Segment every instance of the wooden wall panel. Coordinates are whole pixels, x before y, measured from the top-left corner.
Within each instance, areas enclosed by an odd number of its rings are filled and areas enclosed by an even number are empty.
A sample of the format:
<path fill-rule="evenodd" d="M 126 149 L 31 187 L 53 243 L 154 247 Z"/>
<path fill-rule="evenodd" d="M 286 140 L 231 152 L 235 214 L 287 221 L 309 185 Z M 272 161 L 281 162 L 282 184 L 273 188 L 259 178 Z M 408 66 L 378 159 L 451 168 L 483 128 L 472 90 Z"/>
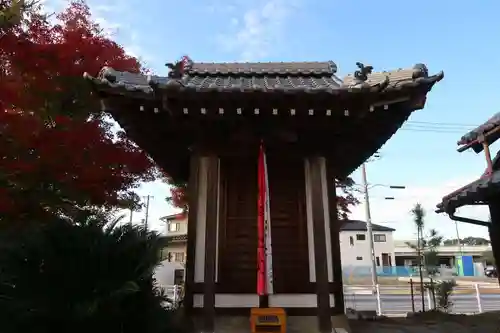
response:
<path fill-rule="evenodd" d="M 240 157 L 221 158 L 221 176 L 222 180 L 221 187 L 221 210 L 219 230 L 219 261 L 218 283 L 226 289 L 234 289 L 234 292 L 241 292 L 256 293 L 257 263 L 257 196 L 258 192 L 257 175 L 257 157 L 246 158 Z"/>
<path fill-rule="evenodd" d="M 299 289 L 309 283 L 309 276 L 306 211 L 304 169 L 304 162 L 302 158 L 275 156 L 270 155 L 268 159 L 268 172 L 270 192 L 272 247 L 273 259 L 274 289 L 275 293 L 298 293 Z"/>

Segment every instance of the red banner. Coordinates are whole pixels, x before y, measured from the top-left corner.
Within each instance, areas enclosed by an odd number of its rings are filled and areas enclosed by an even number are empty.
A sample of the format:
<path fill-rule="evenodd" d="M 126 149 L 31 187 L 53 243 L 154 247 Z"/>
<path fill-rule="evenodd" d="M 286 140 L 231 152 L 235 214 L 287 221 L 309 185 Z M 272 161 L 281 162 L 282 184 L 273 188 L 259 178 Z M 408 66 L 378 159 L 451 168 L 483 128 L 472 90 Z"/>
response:
<path fill-rule="evenodd" d="M 263 144 L 261 143 L 259 152 L 258 163 L 258 218 L 257 222 L 258 238 L 257 259 L 258 263 L 257 282 L 257 294 L 260 296 L 267 294 L 266 271 L 265 235 L 265 219 L 266 189 L 266 176 L 264 152 Z"/>

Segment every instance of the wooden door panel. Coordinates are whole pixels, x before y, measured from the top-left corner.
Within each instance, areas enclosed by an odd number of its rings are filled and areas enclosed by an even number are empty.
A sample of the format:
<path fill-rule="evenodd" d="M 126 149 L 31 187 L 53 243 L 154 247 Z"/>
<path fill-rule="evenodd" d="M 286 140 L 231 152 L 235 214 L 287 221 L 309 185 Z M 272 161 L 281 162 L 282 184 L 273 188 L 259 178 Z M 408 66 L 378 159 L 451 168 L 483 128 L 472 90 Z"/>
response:
<path fill-rule="evenodd" d="M 305 206 L 305 188 L 303 160 L 299 158 L 289 158 L 268 156 L 268 173 L 270 192 L 270 213 L 271 217 L 274 287 L 275 292 L 280 293 L 293 292 L 309 281 L 307 238 L 307 228 Z"/>
<path fill-rule="evenodd" d="M 224 285 L 240 292 L 255 292 L 256 287 L 257 253 L 257 162 L 256 158 L 248 158 L 232 157 L 221 159 L 221 176 L 222 180 L 221 189 L 223 200 L 223 207 L 220 213 L 219 236 L 219 282 Z"/>

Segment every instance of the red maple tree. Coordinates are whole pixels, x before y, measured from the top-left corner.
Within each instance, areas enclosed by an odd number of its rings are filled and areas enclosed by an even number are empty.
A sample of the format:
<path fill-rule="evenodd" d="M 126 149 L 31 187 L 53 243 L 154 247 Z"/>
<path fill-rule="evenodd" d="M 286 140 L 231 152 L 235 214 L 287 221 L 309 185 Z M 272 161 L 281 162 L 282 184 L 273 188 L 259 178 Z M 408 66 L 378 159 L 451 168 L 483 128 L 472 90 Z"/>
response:
<path fill-rule="evenodd" d="M 141 65 L 136 59 L 127 55 L 122 47 L 103 34 L 99 26 L 92 20 L 88 6 L 82 1 L 75 1 L 64 11 L 57 15 L 57 24 L 50 24 L 39 10 L 33 9 L 21 24 L 10 26 L 1 33 L 0 45 L 0 219 L 10 216 L 29 219 L 38 218 L 48 214 L 66 214 L 75 207 L 115 207 L 120 204 L 120 200 L 133 198 L 133 190 L 142 181 L 153 180 L 155 176 L 154 167 L 151 160 L 135 145 L 122 135 L 114 135 L 110 125 L 102 114 L 89 86 L 81 76 L 85 71 L 95 75 L 104 66 L 135 72 L 141 71 Z"/>

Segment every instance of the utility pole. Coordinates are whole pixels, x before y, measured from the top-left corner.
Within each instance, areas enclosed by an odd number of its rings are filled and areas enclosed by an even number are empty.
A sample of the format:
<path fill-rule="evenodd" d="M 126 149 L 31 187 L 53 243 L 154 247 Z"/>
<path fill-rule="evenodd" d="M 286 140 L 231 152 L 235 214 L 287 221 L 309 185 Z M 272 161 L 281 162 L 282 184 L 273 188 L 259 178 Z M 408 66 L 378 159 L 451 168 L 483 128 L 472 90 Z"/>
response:
<path fill-rule="evenodd" d="M 150 199 L 154 198 L 153 196 L 149 195 L 142 197 L 146 200 L 145 211 L 145 215 L 144 224 L 145 230 L 148 230 L 148 226 L 149 210 Z"/>
<path fill-rule="evenodd" d="M 376 263 L 373 234 L 369 198 L 368 185 L 365 162 L 362 165 L 362 177 L 364 193 L 365 205 L 365 210 L 367 226 L 367 232 L 369 240 L 370 255 L 371 261 L 371 268 L 372 286 L 374 291 L 376 290 L 376 286 L 378 282 L 376 267 Z"/>
<path fill-rule="evenodd" d="M 459 230 L 457 221 L 455 221 L 456 232 L 457 240 L 460 252 L 460 255 L 463 259 L 463 246 L 460 239 Z"/>
<path fill-rule="evenodd" d="M 134 222 L 133 221 L 133 208 L 130 208 L 130 223 Z"/>

